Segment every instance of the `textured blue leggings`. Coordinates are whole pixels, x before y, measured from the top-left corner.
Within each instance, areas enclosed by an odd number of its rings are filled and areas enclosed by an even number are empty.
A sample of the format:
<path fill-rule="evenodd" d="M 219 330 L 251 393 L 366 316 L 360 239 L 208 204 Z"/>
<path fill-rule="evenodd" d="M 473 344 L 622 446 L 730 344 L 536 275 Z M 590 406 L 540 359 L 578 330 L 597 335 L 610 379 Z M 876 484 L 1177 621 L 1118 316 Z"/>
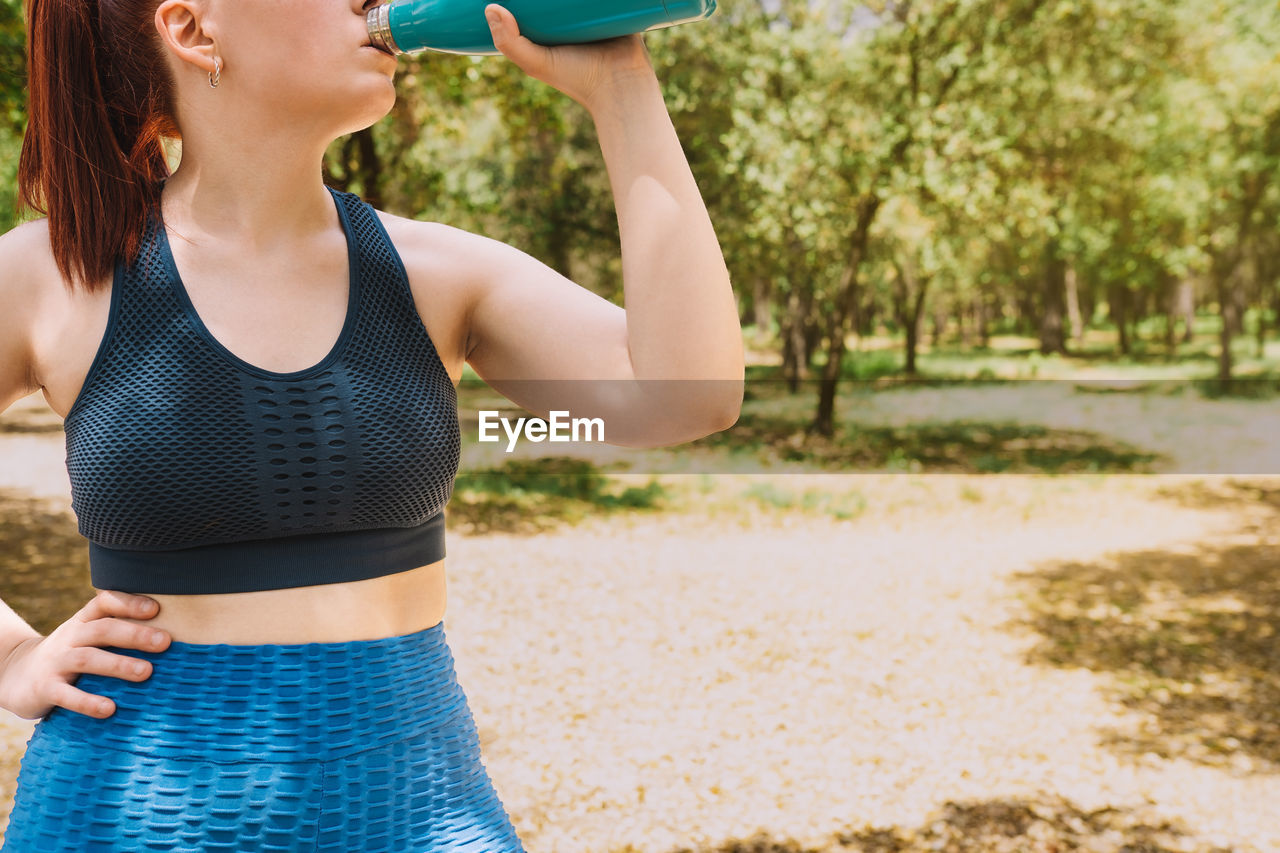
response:
<path fill-rule="evenodd" d="M 415 633 L 380 639 L 330 643 L 244 645 L 171 643 L 162 653 L 107 647 L 111 651 L 151 660 L 154 673 L 142 683 L 88 673 L 78 677 L 77 687 L 114 699 L 118 710 L 102 720 L 57 707 L 37 723 L 22 761 L 3 853 L 47 853 L 105 851 L 329 851 L 345 853 L 523 852 L 521 844 L 481 761 L 477 731 L 440 624 Z"/>

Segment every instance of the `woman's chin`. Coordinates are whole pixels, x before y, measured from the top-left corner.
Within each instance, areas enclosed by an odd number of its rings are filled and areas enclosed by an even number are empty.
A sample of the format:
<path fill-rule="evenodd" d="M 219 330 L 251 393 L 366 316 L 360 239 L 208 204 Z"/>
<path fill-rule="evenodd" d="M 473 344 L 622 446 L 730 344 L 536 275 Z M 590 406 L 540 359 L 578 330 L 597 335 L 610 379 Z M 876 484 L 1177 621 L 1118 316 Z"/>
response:
<path fill-rule="evenodd" d="M 349 129 L 341 132 L 345 134 L 364 129 L 376 123 L 390 113 L 396 102 L 396 91 L 392 81 L 387 80 L 384 86 L 370 86 L 366 91 L 354 96 L 344 104 L 347 108 L 348 120 L 345 124 Z M 351 110 L 351 106 L 358 106 L 359 110 Z"/>

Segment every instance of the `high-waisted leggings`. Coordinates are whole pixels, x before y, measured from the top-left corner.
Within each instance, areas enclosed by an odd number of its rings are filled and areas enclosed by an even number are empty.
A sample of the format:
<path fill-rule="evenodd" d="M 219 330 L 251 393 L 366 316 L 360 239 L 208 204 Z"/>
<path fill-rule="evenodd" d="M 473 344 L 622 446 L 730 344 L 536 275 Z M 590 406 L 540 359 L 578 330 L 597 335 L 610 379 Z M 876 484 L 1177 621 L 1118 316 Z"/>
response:
<path fill-rule="evenodd" d="M 418 632 L 381 639 L 328 643 L 240 645 L 173 642 L 161 653 L 109 647 L 110 651 L 152 661 L 152 675 L 141 683 L 89 673 L 79 675 L 75 686 L 115 700 L 115 714 L 101 720 L 57 706 L 37 723 L 22 761 L 2 853 L 278 851 L 352 853 L 523 852 L 521 844 L 481 760 L 477 731 L 440 624 Z"/>

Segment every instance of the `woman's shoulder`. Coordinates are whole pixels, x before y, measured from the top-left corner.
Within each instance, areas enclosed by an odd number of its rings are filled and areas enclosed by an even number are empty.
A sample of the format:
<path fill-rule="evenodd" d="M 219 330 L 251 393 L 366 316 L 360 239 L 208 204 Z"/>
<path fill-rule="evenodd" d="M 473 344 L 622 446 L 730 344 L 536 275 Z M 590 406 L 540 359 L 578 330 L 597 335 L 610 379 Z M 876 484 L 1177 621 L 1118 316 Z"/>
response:
<path fill-rule="evenodd" d="M 62 279 L 54 261 L 50 240 L 47 219 L 41 218 L 23 223 L 0 235 L 0 410 L 35 389 L 32 348 L 36 320 L 50 292 Z"/>
<path fill-rule="evenodd" d="M 468 325 L 473 306 L 484 290 L 487 263 L 482 252 L 476 249 L 488 239 L 459 228 L 438 222 L 404 217 L 373 208 L 404 266 L 418 311 L 454 383 L 459 382 L 469 343 Z"/>
<path fill-rule="evenodd" d="M 45 388 L 47 397 L 67 405 L 92 358 L 107 324 L 111 294 L 111 280 L 104 280 L 91 291 L 70 287 L 57 266 L 52 249 L 47 217 L 26 222 L 0 235 L 0 408 L 8 404 L 11 394 Z"/>
<path fill-rule="evenodd" d="M 58 267 L 53 251 L 48 217 L 40 217 L 19 224 L 7 232 L 0 234 L 0 288 L 8 295 L 17 295 L 28 300 L 68 295 L 72 289 Z"/>
<path fill-rule="evenodd" d="M 25 316 L 54 289 L 65 287 L 63 277 L 58 269 L 54 258 L 47 218 L 42 217 L 22 223 L 0 235 L 0 316 L 5 316 L 12 322 L 16 314 Z"/>
<path fill-rule="evenodd" d="M 18 301 L 26 308 L 28 317 L 34 317 L 56 307 L 60 309 L 86 295 L 83 287 L 72 287 L 58 266 L 53 251 L 48 217 L 40 217 L 20 224 L 0 236 L 0 299 Z M 93 287 L 95 297 L 108 290 L 110 283 L 109 279 Z"/>
<path fill-rule="evenodd" d="M 393 244 L 408 268 L 416 269 L 434 280 L 462 284 L 473 280 L 484 270 L 486 253 L 498 242 L 473 232 L 437 221 L 409 218 L 375 209 Z"/>
<path fill-rule="evenodd" d="M 6 288 L 17 286 L 20 278 L 25 282 L 31 277 L 47 274 L 49 268 L 55 268 L 48 221 L 47 217 L 39 217 L 19 224 L 10 230 L 0 235 L 0 280 Z"/>

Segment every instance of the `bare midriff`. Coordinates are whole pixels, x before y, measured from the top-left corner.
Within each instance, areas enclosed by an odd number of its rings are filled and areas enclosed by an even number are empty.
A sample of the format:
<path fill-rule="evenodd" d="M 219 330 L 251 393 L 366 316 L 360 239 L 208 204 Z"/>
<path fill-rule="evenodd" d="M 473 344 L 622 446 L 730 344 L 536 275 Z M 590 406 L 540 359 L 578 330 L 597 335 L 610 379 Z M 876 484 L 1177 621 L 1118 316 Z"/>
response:
<path fill-rule="evenodd" d="M 173 641 L 202 644 L 279 644 L 379 639 L 412 633 L 434 626 L 443 619 L 446 603 L 446 584 L 443 560 L 411 570 L 357 581 L 272 590 L 219 594 L 182 595 L 141 593 L 159 602 L 159 613 L 151 619 L 126 619 L 167 632 Z"/>

